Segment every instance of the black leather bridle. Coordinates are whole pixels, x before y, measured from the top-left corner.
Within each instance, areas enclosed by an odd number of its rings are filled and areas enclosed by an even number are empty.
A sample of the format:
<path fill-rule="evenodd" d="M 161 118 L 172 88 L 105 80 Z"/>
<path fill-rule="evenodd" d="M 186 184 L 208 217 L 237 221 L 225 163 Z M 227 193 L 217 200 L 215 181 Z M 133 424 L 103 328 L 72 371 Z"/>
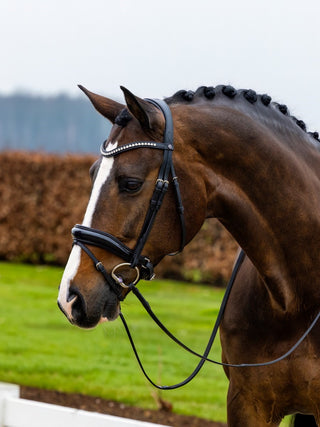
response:
<path fill-rule="evenodd" d="M 278 362 L 289 356 L 301 343 L 311 331 L 320 317 L 320 311 L 304 333 L 290 349 L 283 355 L 273 360 L 260 363 L 250 363 L 234 364 L 219 362 L 208 357 L 220 325 L 230 293 L 232 289 L 235 279 L 245 257 L 245 253 L 241 250 L 226 289 L 220 309 L 211 334 L 203 354 L 197 353 L 183 343 L 168 330 L 155 314 L 148 303 L 142 295 L 136 285 L 141 278 L 148 280 L 154 278 L 153 265 L 149 258 L 143 255 L 142 252 L 151 230 L 164 197 L 168 189 L 170 176 L 174 185 L 178 213 L 181 225 L 181 241 L 179 253 L 184 249 L 186 235 L 183 206 L 177 177 L 173 166 L 172 155 L 174 147 L 173 142 L 173 123 L 169 106 L 163 100 L 146 99 L 161 110 L 165 118 L 165 128 L 163 142 L 145 141 L 139 141 L 127 144 L 108 151 L 103 143 L 101 147 L 101 154 L 106 157 L 116 156 L 124 152 L 141 148 L 145 148 L 163 150 L 163 159 L 150 203 L 141 231 L 134 249 L 130 249 L 114 236 L 99 230 L 81 225 L 75 225 L 72 230 L 73 242 L 84 250 L 92 260 L 96 268 L 103 276 L 120 301 L 124 299 L 123 294 L 123 287 L 134 293 L 150 316 L 161 329 L 176 343 L 190 353 L 200 358 L 200 360 L 192 373 L 183 381 L 177 384 L 166 386 L 157 385 L 147 374 L 142 364 L 127 324 L 122 313 L 120 315 L 132 347 L 140 367 L 148 381 L 158 389 L 167 390 L 179 388 L 192 380 L 198 373 L 206 361 L 219 365 L 238 368 L 267 366 Z M 107 272 L 103 265 L 86 245 L 98 247 L 112 253 L 125 261 L 114 267 L 111 273 Z M 123 282 L 120 275 L 116 271 L 124 265 L 136 270 L 136 278 L 128 285 Z"/>
<path fill-rule="evenodd" d="M 149 258 L 143 255 L 142 252 L 149 235 L 170 183 L 170 178 L 172 179 L 176 200 L 176 204 L 181 226 L 181 239 L 180 248 L 177 253 L 182 251 L 185 245 L 185 239 L 186 233 L 185 229 L 184 210 L 181 197 L 178 179 L 175 172 L 172 157 L 174 147 L 173 134 L 173 122 L 169 106 L 162 100 L 146 99 L 151 103 L 161 110 L 165 119 L 165 125 L 163 142 L 147 141 L 136 141 L 116 148 L 112 150 L 107 150 L 103 142 L 100 151 L 103 157 L 112 157 L 117 156 L 124 152 L 143 148 L 154 149 L 163 151 L 163 158 L 145 219 L 134 249 L 130 249 L 115 237 L 102 231 L 81 225 L 75 225 L 72 230 L 73 239 L 75 244 L 79 245 L 90 257 L 93 261 L 97 270 L 102 273 L 110 287 L 116 293 L 118 300 L 123 300 L 122 292 L 124 287 L 130 289 L 142 278 L 146 280 L 154 278 L 153 265 Z M 123 259 L 124 262 L 114 267 L 111 273 L 107 272 L 102 264 L 87 247 L 86 245 L 96 246 L 114 254 L 118 257 Z M 129 284 L 125 284 L 122 280 L 121 276 L 117 274 L 117 270 L 125 266 L 129 267 L 136 270 L 136 278 Z"/>

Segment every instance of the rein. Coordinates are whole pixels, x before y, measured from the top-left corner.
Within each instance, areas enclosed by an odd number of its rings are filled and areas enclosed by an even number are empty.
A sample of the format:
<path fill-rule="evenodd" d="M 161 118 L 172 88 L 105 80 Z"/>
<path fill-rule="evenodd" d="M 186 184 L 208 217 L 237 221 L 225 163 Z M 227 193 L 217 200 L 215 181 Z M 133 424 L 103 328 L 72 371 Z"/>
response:
<path fill-rule="evenodd" d="M 241 250 L 234 267 L 229 281 L 212 331 L 206 347 L 202 355 L 196 352 L 187 346 L 169 331 L 152 310 L 149 304 L 140 292 L 138 288 L 133 285 L 131 288 L 132 291 L 139 300 L 144 308 L 152 319 L 168 337 L 181 347 L 188 352 L 201 359 L 191 374 L 182 382 L 170 386 L 156 384 L 145 371 L 132 337 L 126 321 L 122 313 L 120 315 L 122 321 L 129 339 L 132 348 L 138 363 L 146 379 L 156 388 L 162 390 L 170 390 L 179 388 L 190 382 L 199 372 L 206 361 L 221 366 L 237 368 L 260 367 L 272 365 L 283 360 L 293 353 L 296 349 L 308 335 L 316 324 L 320 317 L 320 311 L 317 315 L 309 327 L 292 347 L 285 353 L 279 357 L 270 361 L 257 363 L 246 363 L 236 364 L 220 362 L 209 358 L 208 357 L 213 344 L 225 310 L 226 305 L 234 283 L 235 279 L 245 257 L 245 252 Z"/>
<path fill-rule="evenodd" d="M 167 336 L 180 346 L 190 353 L 201 359 L 192 373 L 182 382 L 168 386 L 161 386 L 153 382 L 144 369 L 123 313 L 120 312 L 120 316 L 139 365 L 143 373 L 149 382 L 158 389 L 167 390 L 176 389 L 190 382 L 198 373 L 206 361 L 222 366 L 239 368 L 248 367 L 259 367 L 271 365 L 288 357 L 301 343 L 311 331 L 320 317 L 320 311 L 309 327 L 299 339 L 285 354 L 271 361 L 259 363 L 230 364 L 216 361 L 208 357 L 220 325 L 230 293 L 232 289 L 235 279 L 245 257 L 245 253 L 241 250 L 225 292 L 215 324 L 203 354 L 199 354 L 184 344 L 168 330 L 155 314 L 146 300 L 140 292 L 136 285 L 140 279 L 152 280 L 154 276 L 152 262 L 142 252 L 151 230 L 164 197 L 168 189 L 170 174 L 173 182 L 181 228 L 181 241 L 178 253 L 182 251 L 185 245 L 185 238 L 186 234 L 184 216 L 184 210 L 178 180 L 174 168 L 172 158 L 173 146 L 173 123 L 170 109 L 164 101 L 160 100 L 146 99 L 161 110 L 165 118 L 165 124 L 164 139 L 162 143 L 151 141 L 139 141 L 121 146 L 108 151 L 103 143 L 100 150 L 102 155 L 106 157 L 116 156 L 124 152 L 135 149 L 144 148 L 163 150 L 163 159 L 148 210 L 136 244 L 134 249 L 130 249 L 114 236 L 99 230 L 77 224 L 72 228 L 73 243 L 81 247 L 92 260 L 96 268 L 103 276 L 110 287 L 116 295 L 119 301 L 124 301 L 123 288 L 133 292 L 154 322 L 158 325 Z M 111 273 L 107 272 L 103 265 L 86 245 L 90 245 L 104 249 L 123 259 L 125 262 L 115 266 Z M 124 266 L 128 266 L 136 271 L 136 278 L 128 285 L 116 274 L 118 269 Z"/>

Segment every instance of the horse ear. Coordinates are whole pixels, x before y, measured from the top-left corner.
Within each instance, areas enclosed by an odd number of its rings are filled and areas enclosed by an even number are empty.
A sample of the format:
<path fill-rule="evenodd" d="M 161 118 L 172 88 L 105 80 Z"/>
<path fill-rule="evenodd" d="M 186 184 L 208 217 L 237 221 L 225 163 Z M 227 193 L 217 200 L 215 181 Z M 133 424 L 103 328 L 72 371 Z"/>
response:
<path fill-rule="evenodd" d="M 132 94 L 129 90 L 122 86 L 120 87 L 124 94 L 128 109 L 132 114 L 140 123 L 143 128 L 148 129 L 153 129 L 153 123 L 155 120 L 156 114 L 158 113 L 157 108 L 148 102 Z"/>
<path fill-rule="evenodd" d="M 97 111 L 113 123 L 114 123 L 115 119 L 118 115 L 126 106 L 117 102 L 102 96 L 96 94 L 91 92 L 81 85 L 77 86 L 86 94 Z"/>

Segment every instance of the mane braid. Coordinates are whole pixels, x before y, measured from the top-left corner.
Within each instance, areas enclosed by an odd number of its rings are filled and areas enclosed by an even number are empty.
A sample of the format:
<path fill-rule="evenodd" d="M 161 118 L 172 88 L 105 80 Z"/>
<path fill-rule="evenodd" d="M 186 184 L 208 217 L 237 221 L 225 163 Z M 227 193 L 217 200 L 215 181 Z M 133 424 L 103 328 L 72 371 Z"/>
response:
<path fill-rule="evenodd" d="M 247 101 L 248 101 L 252 104 L 254 104 L 257 100 L 258 98 L 256 92 L 250 89 L 249 90 L 245 90 L 243 93 L 243 95 Z"/>
<path fill-rule="evenodd" d="M 280 113 L 292 119 L 297 126 L 298 126 L 309 135 L 320 142 L 318 132 L 307 132 L 305 123 L 295 117 L 290 115 L 288 108 L 286 105 L 273 102 L 271 97 L 266 94 L 258 95 L 253 89 L 241 89 L 237 90 L 233 87 L 229 85 L 222 85 L 214 87 L 212 86 L 201 86 L 194 92 L 190 90 L 180 90 L 170 97 L 164 99 L 167 104 L 182 103 L 192 103 L 196 98 L 203 97 L 209 100 L 213 100 L 217 93 L 221 93 L 230 99 L 234 99 L 240 95 L 251 104 L 254 104 L 260 101 L 263 106 L 268 107 L 272 105 L 276 106 Z"/>

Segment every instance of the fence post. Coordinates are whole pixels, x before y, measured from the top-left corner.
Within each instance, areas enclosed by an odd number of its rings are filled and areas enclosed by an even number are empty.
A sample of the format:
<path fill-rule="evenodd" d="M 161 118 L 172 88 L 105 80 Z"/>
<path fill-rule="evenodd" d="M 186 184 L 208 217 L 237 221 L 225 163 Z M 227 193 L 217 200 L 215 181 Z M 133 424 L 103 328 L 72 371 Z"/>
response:
<path fill-rule="evenodd" d="M 18 385 L 0 382 L 0 427 L 3 427 L 5 422 L 6 398 L 11 397 L 15 398 L 19 398 L 20 393 L 20 389 Z"/>

